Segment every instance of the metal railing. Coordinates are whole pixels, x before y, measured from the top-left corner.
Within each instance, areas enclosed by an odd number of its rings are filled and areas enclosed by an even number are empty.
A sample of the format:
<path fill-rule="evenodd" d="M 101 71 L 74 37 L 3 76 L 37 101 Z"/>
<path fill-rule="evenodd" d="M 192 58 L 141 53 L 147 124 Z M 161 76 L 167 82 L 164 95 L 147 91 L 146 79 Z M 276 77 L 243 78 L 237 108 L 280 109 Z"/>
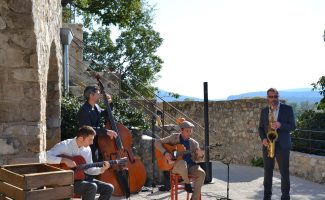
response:
<path fill-rule="evenodd" d="M 292 144 L 292 150 L 294 151 L 318 155 L 325 156 L 325 131 L 313 130 L 297 129 L 291 134 Z"/>

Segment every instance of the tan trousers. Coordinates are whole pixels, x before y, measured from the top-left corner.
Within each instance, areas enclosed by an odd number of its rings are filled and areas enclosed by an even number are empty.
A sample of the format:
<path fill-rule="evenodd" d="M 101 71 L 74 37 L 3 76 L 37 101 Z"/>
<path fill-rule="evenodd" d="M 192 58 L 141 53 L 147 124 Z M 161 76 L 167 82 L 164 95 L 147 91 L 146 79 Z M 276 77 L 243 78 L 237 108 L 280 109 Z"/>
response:
<path fill-rule="evenodd" d="M 194 178 L 194 188 L 191 200 L 199 200 L 199 197 L 201 193 L 201 188 L 204 183 L 205 177 L 205 172 L 199 165 L 195 165 L 189 168 L 187 167 L 187 163 L 183 160 L 177 160 L 172 170 L 172 173 L 176 173 L 180 175 L 184 181 L 184 183 L 190 183 L 189 180 L 188 175 L 192 175 Z"/>

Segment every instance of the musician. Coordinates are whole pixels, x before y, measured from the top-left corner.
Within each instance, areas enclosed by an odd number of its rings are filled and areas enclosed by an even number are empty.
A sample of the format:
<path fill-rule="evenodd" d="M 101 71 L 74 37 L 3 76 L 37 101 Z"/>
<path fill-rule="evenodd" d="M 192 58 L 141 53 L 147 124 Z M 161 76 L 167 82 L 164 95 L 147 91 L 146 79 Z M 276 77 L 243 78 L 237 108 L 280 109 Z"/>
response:
<path fill-rule="evenodd" d="M 103 116 L 104 110 L 100 108 L 98 104 L 97 103 L 99 100 L 101 96 L 99 89 L 95 86 L 87 86 L 84 91 L 84 97 L 86 101 L 85 102 L 81 107 L 78 113 L 78 121 L 79 127 L 86 125 L 93 127 L 96 132 L 96 136 L 95 137 L 94 142 L 90 147 L 92 151 L 92 155 L 93 159 L 95 162 L 101 160 L 102 160 L 102 156 L 99 151 L 98 148 L 98 135 L 107 135 L 112 139 L 117 137 L 117 133 L 113 130 L 109 130 L 103 127 L 100 127 L 100 122 Z"/>
<path fill-rule="evenodd" d="M 203 159 L 204 155 L 204 151 L 200 149 L 199 144 L 197 141 L 190 137 L 194 126 L 191 122 L 187 121 L 182 121 L 179 125 L 181 133 L 175 133 L 171 135 L 161 139 L 155 140 L 155 147 L 162 153 L 163 153 L 167 160 L 172 160 L 172 155 L 164 148 L 162 144 L 171 144 L 169 145 L 183 144 L 186 149 L 193 152 L 190 154 L 185 154 L 182 160 L 178 160 L 176 161 L 172 170 L 172 173 L 176 173 L 180 175 L 184 181 L 185 185 L 185 190 L 190 193 L 193 193 L 191 199 L 194 200 L 198 200 L 201 193 L 201 188 L 204 183 L 205 175 L 205 171 L 194 161 L 199 161 Z M 193 190 L 189 180 L 188 175 L 194 176 L 194 190 Z"/>
<path fill-rule="evenodd" d="M 89 145 L 93 144 L 94 137 L 96 133 L 92 127 L 88 126 L 82 126 L 78 130 L 75 138 L 64 140 L 57 144 L 51 149 L 47 153 L 47 162 L 50 164 L 58 164 L 63 163 L 70 168 L 76 167 L 76 163 L 74 161 L 67 158 L 57 157 L 60 155 L 64 155 L 72 157 L 75 156 L 81 156 L 85 159 L 86 163 L 93 163 L 92 158 L 92 154 Z M 86 176 L 86 180 L 75 180 L 74 185 L 74 193 L 82 196 L 82 200 L 94 200 L 96 193 L 100 194 L 99 200 L 109 200 L 114 189 L 113 185 L 92 178 L 92 176 Z M 102 173 L 108 169 L 111 165 L 105 160 L 103 167 L 93 167 L 86 170 L 85 169 L 85 173 L 92 175 L 98 175 Z"/>
<path fill-rule="evenodd" d="M 263 148 L 264 175 L 264 200 L 271 200 L 272 190 L 272 184 L 273 172 L 275 161 L 274 159 L 276 157 L 279 168 L 281 176 L 281 191 L 282 193 L 281 200 L 289 200 L 290 198 L 289 191 L 290 193 L 289 166 L 289 158 L 291 146 L 290 131 L 295 130 L 295 120 L 293 111 L 292 107 L 279 102 L 279 95 L 278 91 L 274 88 L 267 89 L 267 95 L 268 107 L 263 108 L 261 111 L 259 127 L 259 135 L 262 142 Z M 273 117 L 274 121 L 271 124 L 271 128 L 278 133 L 278 138 L 275 143 L 275 154 L 274 158 L 268 156 L 267 149 L 269 142 L 267 138 L 267 133 L 269 129 L 269 113 L 273 112 Z"/>

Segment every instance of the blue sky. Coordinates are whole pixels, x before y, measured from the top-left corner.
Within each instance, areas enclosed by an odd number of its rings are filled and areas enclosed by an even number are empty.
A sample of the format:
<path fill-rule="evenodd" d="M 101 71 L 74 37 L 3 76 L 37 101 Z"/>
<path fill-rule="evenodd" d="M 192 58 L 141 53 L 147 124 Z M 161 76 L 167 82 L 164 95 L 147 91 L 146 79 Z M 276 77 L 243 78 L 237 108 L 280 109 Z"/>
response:
<path fill-rule="evenodd" d="M 160 75 L 161 77 L 155 85 L 161 89 L 183 95 L 203 98 L 203 82 L 208 82 L 210 99 L 226 98 L 230 95 L 256 91 L 264 91 L 271 87 L 275 87 L 280 90 L 286 89 L 311 87 L 310 84 L 317 81 L 321 75 L 325 75 L 325 43 L 322 37 L 325 29 L 325 0 L 319 0 L 148 0 L 150 5 L 155 5 L 154 27 L 161 35 L 164 41 L 157 54 L 165 61 Z"/>

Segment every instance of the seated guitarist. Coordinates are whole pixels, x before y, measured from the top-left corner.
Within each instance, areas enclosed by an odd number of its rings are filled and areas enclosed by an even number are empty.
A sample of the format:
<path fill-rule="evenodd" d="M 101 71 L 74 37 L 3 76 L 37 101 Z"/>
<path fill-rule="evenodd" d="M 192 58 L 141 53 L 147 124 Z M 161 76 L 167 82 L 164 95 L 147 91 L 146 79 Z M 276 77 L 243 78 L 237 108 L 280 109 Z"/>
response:
<path fill-rule="evenodd" d="M 71 139 L 64 140 L 57 144 L 51 149 L 47 153 L 47 162 L 50 164 L 58 164 L 63 163 L 70 168 L 76 167 L 76 163 L 72 160 L 65 158 L 60 157 L 60 155 L 71 156 L 81 156 L 85 159 L 86 163 L 93 163 L 92 158 L 92 153 L 89 145 L 93 144 L 94 137 L 96 133 L 92 127 L 88 126 L 82 126 L 77 132 L 76 137 Z M 97 192 L 100 194 L 99 200 L 109 200 L 114 189 L 113 185 L 103 182 L 92 178 L 92 176 L 87 177 L 87 174 L 85 180 L 75 180 L 74 185 L 74 194 L 81 195 L 83 200 L 94 200 Z M 110 167 L 110 164 L 106 161 L 104 161 L 103 167 L 93 167 L 83 171 L 86 173 L 92 175 L 97 175 L 102 173 Z"/>
<path fill-rule="evenodd" d="M 191 122 L 183 120 L 179 125 L 181 133 L 175 133 L 169 136 L 160 139 L 155 141 L 155 146 L 159 151 L 163 153 L 166 159 L 170 161 L 172 159 L 172 155 L 163 147 L 163 144 L 168 144 L 172 145 L 181 144 L 188 150 L 192 152 L 191 154 L 184 154 L 182 159 L 176 161 L 172 169 L 172 173 L 176 173 L 180 175 L 184 181 L 185 185 L 185 190 L 190 193 L 194 193 L 191 198 L 193 200 L 198 200 L 201 193 L 201 188 L 204 183 L 205 177 L 205 171 L 194 161 L 198 161 L 204 158 L 204 151 L 199 148 L 199 143 L 192 138 L 190 138 L 194 126 Z M 188 176 L 188 175 L 192 175 L 194 178 L 194 190 L 192 190 Z"/>

